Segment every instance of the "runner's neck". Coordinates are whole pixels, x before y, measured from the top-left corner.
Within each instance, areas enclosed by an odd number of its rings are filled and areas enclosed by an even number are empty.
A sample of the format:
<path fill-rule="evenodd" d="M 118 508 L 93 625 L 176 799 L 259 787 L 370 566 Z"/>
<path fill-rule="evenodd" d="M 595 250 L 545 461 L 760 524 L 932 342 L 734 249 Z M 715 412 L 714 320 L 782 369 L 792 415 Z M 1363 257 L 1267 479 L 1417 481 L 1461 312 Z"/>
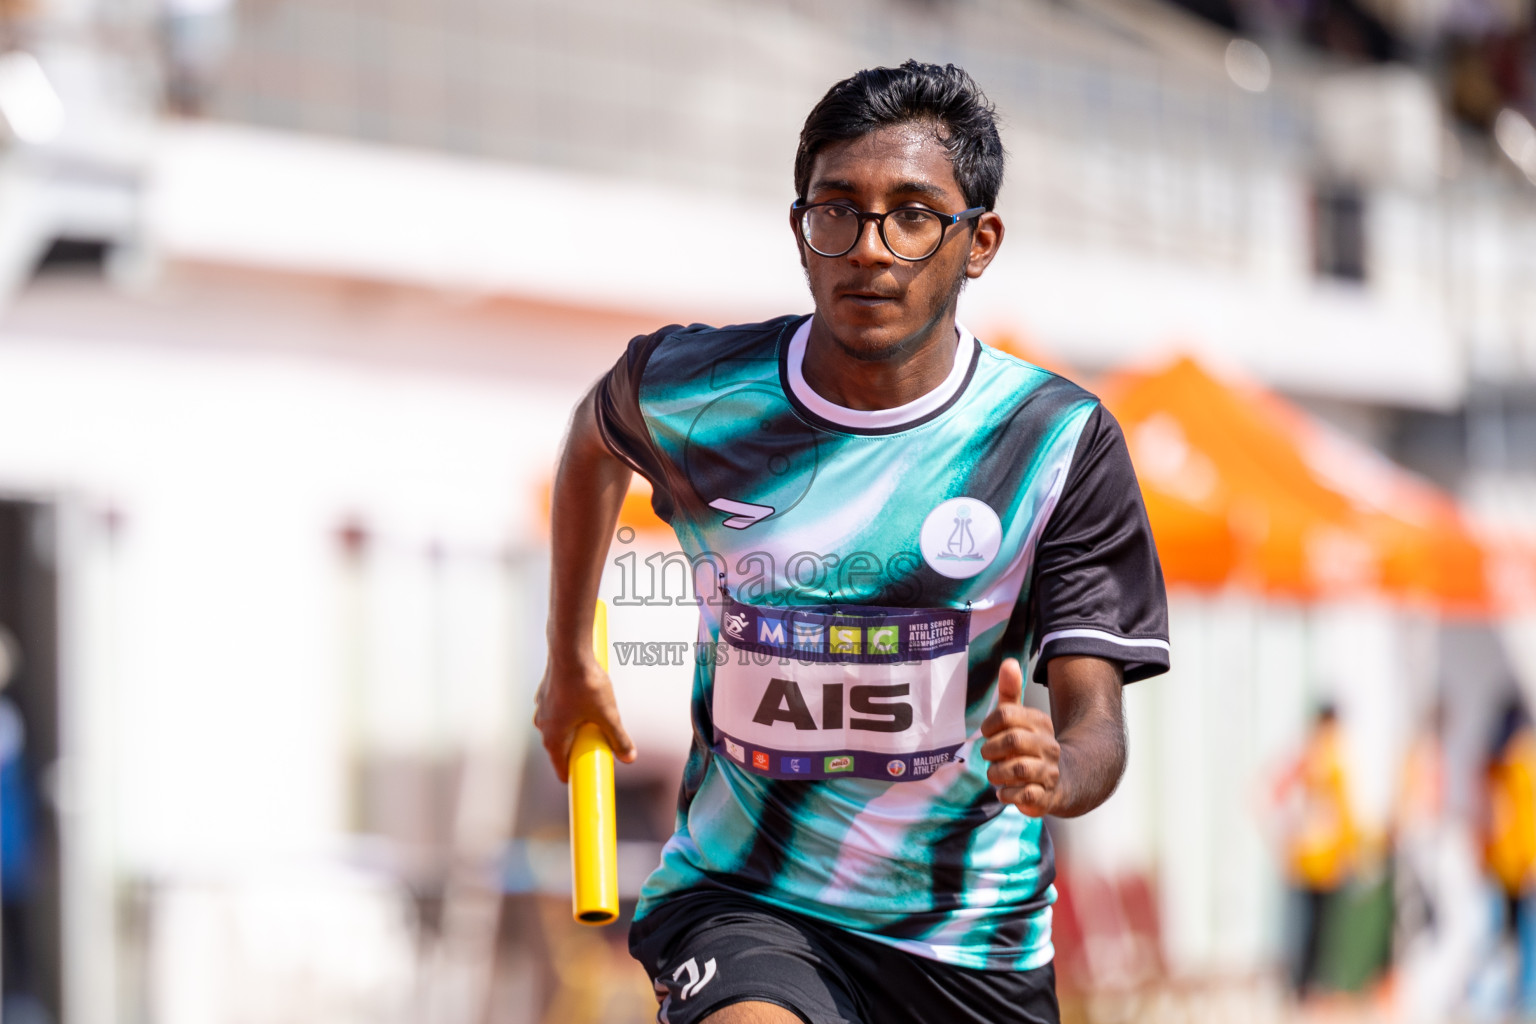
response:
<path fill-rule="evenodd" d="M 925 419 L 952 401 L 965 384 L 975 343 L 969 331 L 963 325 L 955 324 L 956 346 L 942 349 L 944 375 L 935 382 L 925 382 L 925 388 L 903 403 L 875 408 L 853 408 L 828 398 L 807 380 L 806 368 L 814 320 L 809 318 L 799 326 L 790 340 L 785 360 L 785 383 L 799 402 L 812 413 L 830 423 L 855 429 L 887 430 Z"/>
<path fill-rule="evenodd" d="M 943 343 L 946 336 L 952 332 L 958 341 L 959 332 L 953 320 L 945 327 L 913 349 L 882 360 L 862 360 L 844 349 L 817 317 L 811 317 L 806 349 L 805 376 L 814 391 L 828 401 L 854 411 L 881 411 L 910 404 L 943 384 L 951 372 L 958 350 Z"/>

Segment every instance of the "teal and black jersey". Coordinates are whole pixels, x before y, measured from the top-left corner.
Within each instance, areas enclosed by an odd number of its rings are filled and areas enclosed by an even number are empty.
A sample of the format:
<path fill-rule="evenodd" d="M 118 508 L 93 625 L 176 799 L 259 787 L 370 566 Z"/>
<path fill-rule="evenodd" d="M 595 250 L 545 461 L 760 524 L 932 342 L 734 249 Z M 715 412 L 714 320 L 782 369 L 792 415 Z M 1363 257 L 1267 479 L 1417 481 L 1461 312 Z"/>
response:
<path fill-rule="evenodd" d="M 1119 425 L 1092 395 L 1060 377 L 981 344 L 961 328 L 952 373 L 938 388 L 902 408 L 859 412 L 834 405 L 809 388 L 800 372 L 812 320 L 789 317 L 728 328 L 672 327 L 637 339 L 597 388 L 597 420 L 607 446 L 653 484 L 655 509 L 674 529 L 700 583 L 702 650 L 692 697 L 694 744 L 681 787 L 677 828 L 642 894 L 638 918 L 672 894 L 706 887 L 746 894 L 927 957 L 974 968 L 1031 969 L 1050 961 L 1054 858 L 1042 823 L 997 800 L 979 753 L 981 723 L 996 704 L 995 678 L 1004 657 L 1038 655 L 1033 680 L 1044 683 L 1046 660 L 1081 653 L 1118 661 L 1130 682 L 1168 667 L 1167 614 L 1161 570 Z"/>

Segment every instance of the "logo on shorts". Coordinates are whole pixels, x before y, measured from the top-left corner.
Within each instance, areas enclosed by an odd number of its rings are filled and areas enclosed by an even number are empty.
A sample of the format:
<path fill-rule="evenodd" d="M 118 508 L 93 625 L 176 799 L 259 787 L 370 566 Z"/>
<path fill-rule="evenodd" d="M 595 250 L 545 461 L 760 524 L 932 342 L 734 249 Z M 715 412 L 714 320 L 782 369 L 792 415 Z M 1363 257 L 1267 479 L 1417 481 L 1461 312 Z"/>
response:
<path fill-rule="evenodd" d="M 767 753 L 760 751 L 753 751 L 752 760 L 752 766 L 756 769 L 764 771 L 770 770 L 770 758 Z"/>
<path fill-rule="evenodd" d="M 678 992 L 678 1001 L 683 1001 L 696 994 L 712 980 L 716 973 L 716 960 L 711 958 L 705 962 L 701 976 L 699 966 L 695 958 L 690 957 L 672 973 L 671 978 L 674 982 L 679 980 L 682 975 L 687 974 L 687 981 L 683 983 Z"/>
<path fill-rule="evenodd" d="M 726 632 L 732 637 L 743 640 L 748 623 L 748 616 L 744 613 L 727 613 L 724 622 Z"/>
<path fill-rule="evenodd" d="M 907 770 L 907 766 L 905 761 L 898 759 L 893 759 L 887 763 L 886 768 L 889 774 L 894 777 L 899 777 L 905 774 Z"/>
<path fill-rule="evenodd" d="M 811 759 L 807 757 L 792 757 L 786 756 L 781 758 L 781 772 L 788 774 L 809 774 L 811 770 Z"/>
<path fill-rule="evenodd" d="M 731 757 L 739 762 L 745 763 L 745 750 L 743 746 L 727 738 L 725 741 L 725 746 L 728 753 Z"/>
<path fill-rule="evenodd" d="M 948 500 L 935 507 L 924 520 L 920 533 L 919 543 L 924 559 L 933 570 L 948 578 L 965 579 L 976 576 L 996 559 L 1002 539 L 1002 527 L 997 514 L 985 503 L 975 498 L 961 497 Z"/>
<path fill-rule="evenodd" d="M 847 755 L 839 755 L 837 756 L 829 756 L 824 759 L 824 772 L 831 773 L 849 772 L 854 770 L 854 757 Z"/>

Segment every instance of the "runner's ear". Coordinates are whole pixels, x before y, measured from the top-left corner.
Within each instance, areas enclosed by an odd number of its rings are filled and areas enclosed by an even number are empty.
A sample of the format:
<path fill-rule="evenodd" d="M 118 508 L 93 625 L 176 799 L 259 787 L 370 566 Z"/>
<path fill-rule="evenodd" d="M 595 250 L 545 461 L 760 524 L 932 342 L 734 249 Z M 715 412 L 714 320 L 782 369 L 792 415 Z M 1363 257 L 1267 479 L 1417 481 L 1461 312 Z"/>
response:
<path fill-rule="evenodd" d="M 998 700 L 999 706 L 1010 703 L 1015 704 L 1022 704 L 1023 678 L 1019 661 L 1013 657 L 1004 660 L 1000 668 L 997 684 Z"/>

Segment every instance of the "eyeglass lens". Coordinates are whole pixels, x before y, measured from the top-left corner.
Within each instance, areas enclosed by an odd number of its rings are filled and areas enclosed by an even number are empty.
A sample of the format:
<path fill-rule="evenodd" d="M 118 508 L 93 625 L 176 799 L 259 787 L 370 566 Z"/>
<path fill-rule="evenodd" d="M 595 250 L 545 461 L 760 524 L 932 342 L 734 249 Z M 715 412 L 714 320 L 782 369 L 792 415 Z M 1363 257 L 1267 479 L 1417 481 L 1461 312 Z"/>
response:
<path fill-rule="evenodd" d="M 944 219 L 931 211 L 913 208 L 904 208 L 889 212 L 881 225 L 881 236 L 892 253 L 902 259 L 917 260 L 930 256 L 940 244 L 944 231 Z M 850 251 L 857 242 L 863 221 L 856 211 L 846 207 L 833 205 L 810 207 L 804 215 L 803 230 L 808 244 L 819 253 L 828 256 L 840 256 Z"/>

